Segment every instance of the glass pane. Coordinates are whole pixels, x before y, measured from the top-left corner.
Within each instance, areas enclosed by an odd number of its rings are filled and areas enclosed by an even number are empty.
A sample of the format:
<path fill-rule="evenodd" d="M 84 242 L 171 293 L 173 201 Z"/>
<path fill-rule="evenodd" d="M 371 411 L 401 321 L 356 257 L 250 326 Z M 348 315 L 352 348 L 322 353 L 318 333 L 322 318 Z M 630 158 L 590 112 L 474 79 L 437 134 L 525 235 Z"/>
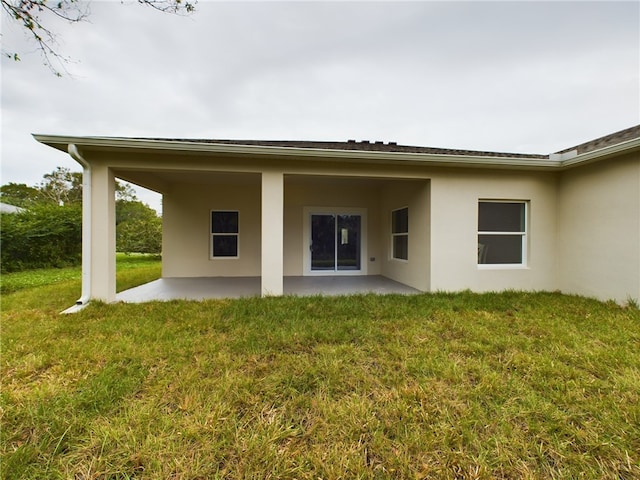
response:
<path fill-rule="evenodd" d="M 393 258 L 399 259 L 408 260 L 408 235 L 397 235 L 393 237 Z"/>
<path fill-rule="evenodd" d="M 478 232 L 525 232 L 525 207 L 524 203 L 507 202 L 479 202 L 478 221 Z"/>
<path fill-rule="evenodd" d="M 337 218 L 337 270 L 360 270 L 360 253 L 361 217 L 358 215 L 339 215 Z"/>
<path fill-rule="evenodd" d="M 522 254 L 523 250 L 523 235 L 478 235 L 478 263 L 483 264 L 522 264 L 523 260 Z"/>
<path fill-rule="evenodd" d="M 392 211 L 392 233 L 408 233 L 408 208 L 403 208 L 403 209 Z"/>
<path fill-rule="evenodd" d="M 334 215 L 311 215 L 311 270 L 335 270 L 335 254 L 336 228 Z"/>
<path fill-rule="evenodd" d="M 211 213 L 212 233 L 238 233 L 238 211 L 215 211 Z"/>
<path fill-rule="evenodd" d="M 237 235 L 213 235 L 213 257 L 238 257 L 238 247 L 237 243 L 238 237 Z"/>

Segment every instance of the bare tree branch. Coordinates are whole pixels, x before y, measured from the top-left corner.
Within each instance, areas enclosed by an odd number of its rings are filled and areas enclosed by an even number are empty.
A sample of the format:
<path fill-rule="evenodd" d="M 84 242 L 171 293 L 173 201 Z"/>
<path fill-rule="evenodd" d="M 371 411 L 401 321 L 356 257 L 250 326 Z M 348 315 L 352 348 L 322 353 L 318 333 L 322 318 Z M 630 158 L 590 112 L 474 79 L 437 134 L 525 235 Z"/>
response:
<path fill-rule="evenodd" d="M 35 43 L 42 56 L 44 65 L 56 75 L 62 76 L 56 65 L 63 67 L 70 60 L 56 51 L 58 45 L 56 36 L 44 23 L 49 16 L 53 16 L 71 23 L 77 23 L 86 19 L 89 13 L 87 6 L 75 0 L 61 0 L 56 3 L 50 3 L 46 0 L 1 0 L 3 11 L 22 26 Z M 3 51 L 4 55 L 19 61 L 18 52 L 10 53 Z"/>
<path fill-rule="evenodd" d="M 188 14 L 195 11 L 196 0 L 192 2 L 180 0 L 138 0 L 138 3 L 149 6 L 155 9 L 166 13 L 181 14 L 185 13 Z"/>
<path fill-rule="evenodd" d="M 86 20 L 90 14 L 87 3 L 79 0 L 0 0 L 2 12 L 21 25 L 35 43 L 42 56 L 44 65 L 48 68 L 57 76 L 62 76 L 56 65 L 66 71 L 65 64 L 69 62 L 69 58 L 65 57 L 58 52 L 58 45 L 55 33 L 47 27 L 47 20 L 56 17 L 70 23 L 78 23 Z M 189 14 L 194 11 L 197 0 L 190 1 L 186 0 L 136 0 L 141 4 L 162 12 L 174 14 Z M 8 52 L 3 49 L 2 55 L 17 61 L 21 60 L 17 52 Z"/>

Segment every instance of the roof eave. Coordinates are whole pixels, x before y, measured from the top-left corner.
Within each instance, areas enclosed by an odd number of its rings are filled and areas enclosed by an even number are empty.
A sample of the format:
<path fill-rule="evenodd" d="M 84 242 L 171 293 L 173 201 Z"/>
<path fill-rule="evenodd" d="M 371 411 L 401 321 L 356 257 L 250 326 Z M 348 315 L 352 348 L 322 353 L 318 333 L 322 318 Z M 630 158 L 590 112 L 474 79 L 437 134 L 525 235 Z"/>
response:
<path fill-rule="evenodd" d="M 349 160 L 362 162 L 373 161 L 384 163 L 442 166 L 533 169 L 551 170 L 559 167 L 560 162 L 556 160 L 527 157 L 497 157 L 478 155 L 455 155 L 420 153 L 392 152 L 361 150 L 348 150 L 313 148 L 231 144 L 192 142 L 186 141 L 137 139 L 110 137 L 81 137 L 34 134 L 34 138 L 39 142 L 65 152 L 69 144 L 74 144 L 83 150 L 134 149 L 161 152 L 177 152 L 211 154 L 243 155 L 277 157 L 316 158 L 337 161 Z"/>
<path fill-rule="evenodd" d="M 111 137 L 83 137 L 33 134 L 34 138 L 39 142 L 67 153 L 68 144 L 74 144 L 84 150 L 108 150 L 112 149 L 123 150 L 133 149 L 160 152 L 180 152 L 196 154 L 222 154 L 240 156 L 313 158 L 337 161 L 377 162 L 394 164 L 491 168 L 541 170 L 563 170 L 602 160 L 621 153 L 640 150 L 640 137 L 599 149 L 590 151 L 562 160 L 527 157 L 498 157 L 482 155 L 458 155 L 357 150 L 350 150 L 254 145 L 193 142 L 181 140 L 158 140 Z"/>
<path fill-rule="evenodd" d="M 560 162 L 560 169 L 567 169 L 599 161 L 618 154 L 640 150 L 640 138 L 636 138 L 599 149 L 586 152 L 567 159 Z"/>

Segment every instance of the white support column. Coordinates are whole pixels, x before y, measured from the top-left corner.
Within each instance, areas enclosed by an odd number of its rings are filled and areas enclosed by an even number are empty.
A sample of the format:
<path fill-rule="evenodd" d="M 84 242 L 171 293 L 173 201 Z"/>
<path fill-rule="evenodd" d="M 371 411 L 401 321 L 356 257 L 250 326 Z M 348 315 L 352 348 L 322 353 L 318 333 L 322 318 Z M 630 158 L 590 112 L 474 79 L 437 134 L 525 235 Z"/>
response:
<path fill-rule="evenodd" d="M 263 172 L 262 176 L 261 247 L 261 290 L 262 296 L 279 296 L 283 294 L 283 232 L 284 226 L 283 213 L 284 191 L 284 177 L 282 172 Z"/>
<path fill-rule="evenodd" d="M 116 292 L 115 270 L 115 178 L 110 169 L 105 166 L 99 165 L 92 167 L 91 210 L 91 239 L 92 243 L 91 256 L 91 298 L 108 302 L 114 301 Z"/>

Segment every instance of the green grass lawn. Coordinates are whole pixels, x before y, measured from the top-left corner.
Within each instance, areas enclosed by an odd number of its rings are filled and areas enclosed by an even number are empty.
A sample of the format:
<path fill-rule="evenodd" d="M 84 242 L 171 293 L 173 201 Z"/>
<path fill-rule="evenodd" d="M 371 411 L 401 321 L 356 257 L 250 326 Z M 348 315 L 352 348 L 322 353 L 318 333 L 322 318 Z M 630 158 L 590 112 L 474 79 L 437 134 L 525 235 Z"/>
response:
<path fill-rule="evenodd" d="M 63 268 L 30 270 L 4 274 L 0 276 L 0 293 L 5 294 L 36 287 L 58 284 L 71 280 L 79 280 L 81 276 L 81 266 Z M 145 283 L 149 275 L 158 279 L 160 272 L 160 257 L 155 255 L 137 254 L 126 254 L 118 253 L 116 257 L 117 271 L 121 273 L 118 279 L 118 291 L 138 285 L 138 281 Z"/>
<path fill-rule="evenodd" d="M 3 295 L 2 328 L 2 426 L 0 444 L 1 478 L 144 479 L 274 478 L 323 479 L 353 478 L 538 479 L 640 479 L 640 313 L 637 308 L 551 293 L 433 294 L 410 296 L 358 296 L 339 298 L 281 298 L 109 305 L 94 303 L 75 315 L 57 315 L 79 297 L 78 279 L 19 289 Z M 148 264 L 118 269 L 119 285 L 131 285 L 151 275 Z"/>
<path fill-rule="evenodd" d="M 52 313 L 60 311 L 74 304 L 81 294 L 81 267 L 74 267 L 54 269 L 42 269 L 4 274 L 0 275 L 0 294 L 2 294 L 0 305 L 3 311 L 23 310 Z M 161 274 L 160 256 L 133 254 L 116 254 L 117 271 L 116 282 L 117 291 L 121 291 L 159 278 Z"/>

